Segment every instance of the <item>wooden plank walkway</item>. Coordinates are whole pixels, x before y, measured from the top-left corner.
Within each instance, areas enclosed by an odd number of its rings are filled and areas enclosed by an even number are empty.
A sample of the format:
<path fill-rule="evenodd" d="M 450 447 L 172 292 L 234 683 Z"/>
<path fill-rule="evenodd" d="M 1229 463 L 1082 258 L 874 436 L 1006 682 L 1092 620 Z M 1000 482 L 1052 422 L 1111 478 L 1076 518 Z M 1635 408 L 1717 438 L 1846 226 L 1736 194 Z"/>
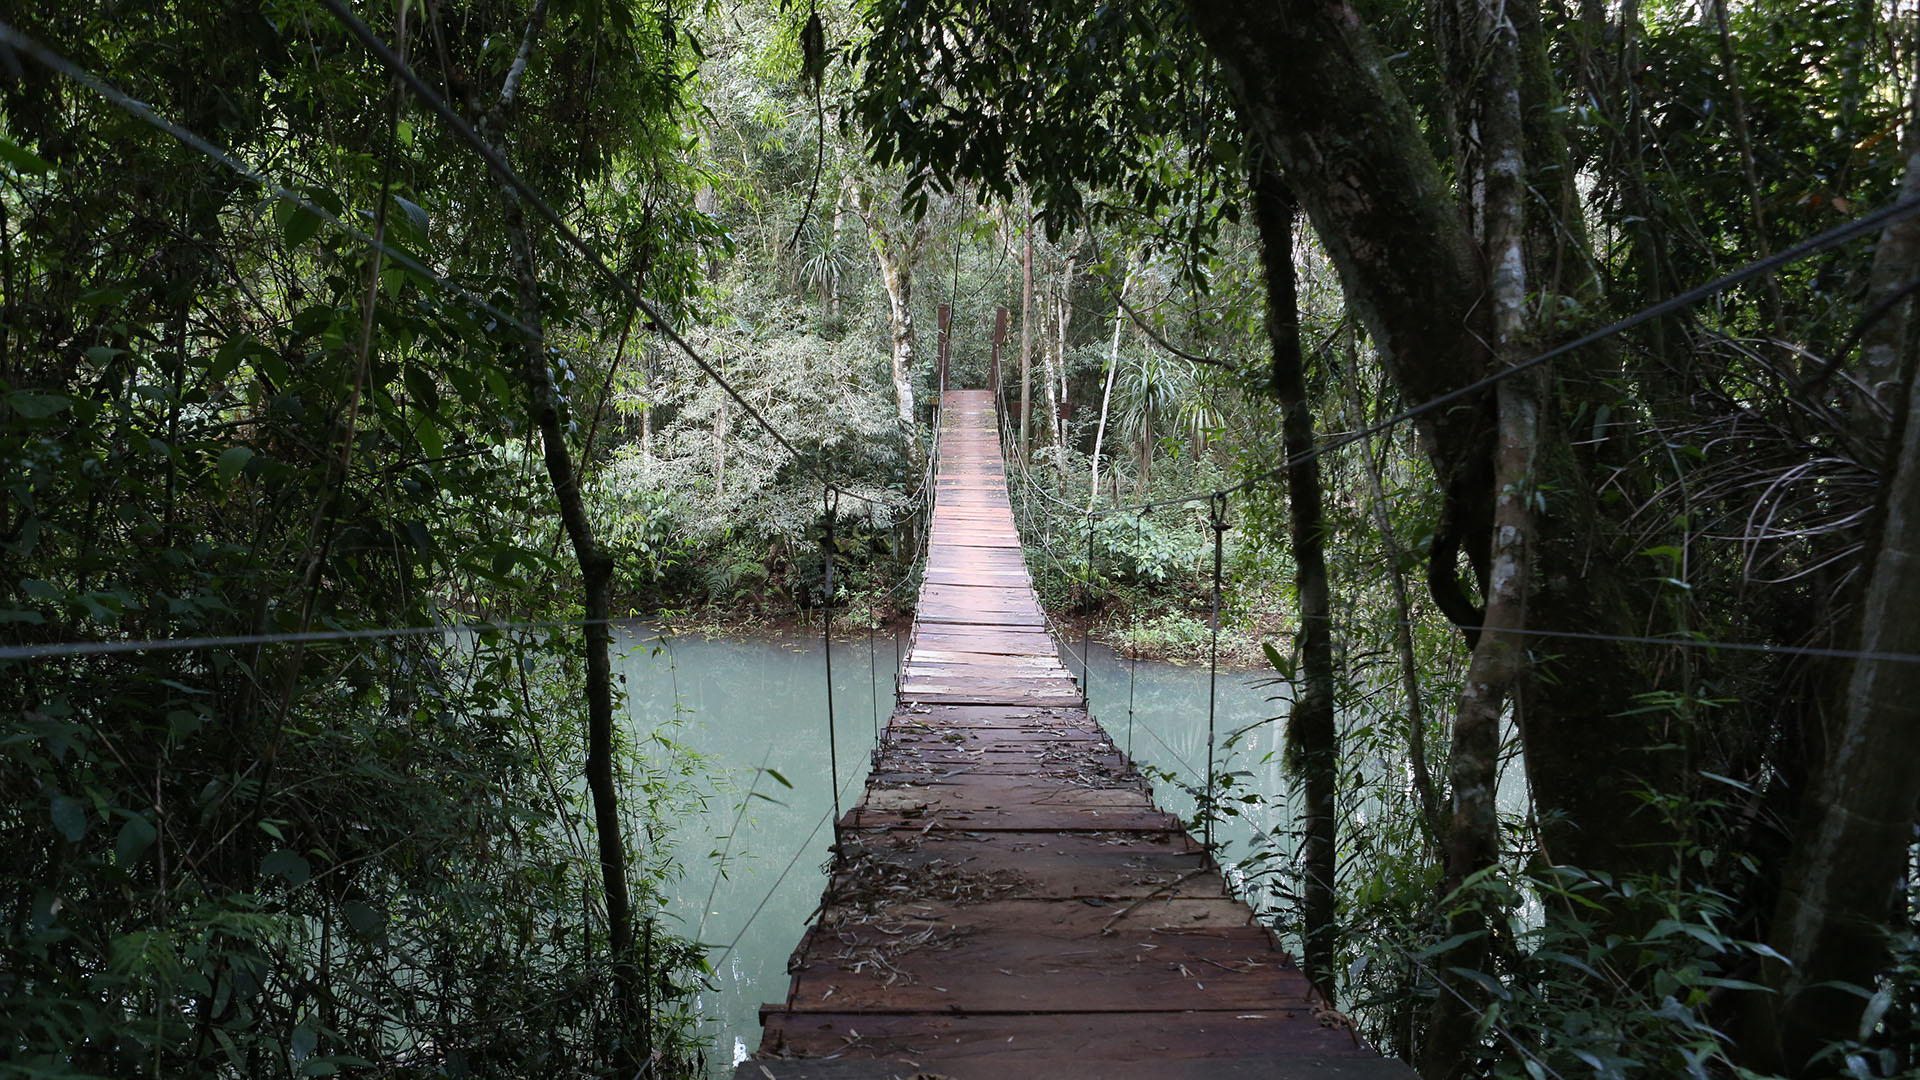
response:
<path fill-rule="evenodd" d="M 1061 663 L 1027 574 L 1011 513 L 990 397 L 984 390 L 945 393 L 930 553 L 897 709 L 886 730 L 863 801 L 839 822 L 833 870 L 819 914 L 790 959 L 788 998 L 761 1008 L 765 1036 L 757 1056 L 736 1069 L 736 1080 L 942 1077 L 954 1080 L 1089 1077 L 1411 1078 L 1409 1069 L 1376 1057 L 1343 1028 L 1322 1026 L 1309 1008 L 1306 981 L 1245 904 L 1229 898 L 1213 860 L 1151 798 L 1146 784 L 1085 710 L 1079 688 Z"/>

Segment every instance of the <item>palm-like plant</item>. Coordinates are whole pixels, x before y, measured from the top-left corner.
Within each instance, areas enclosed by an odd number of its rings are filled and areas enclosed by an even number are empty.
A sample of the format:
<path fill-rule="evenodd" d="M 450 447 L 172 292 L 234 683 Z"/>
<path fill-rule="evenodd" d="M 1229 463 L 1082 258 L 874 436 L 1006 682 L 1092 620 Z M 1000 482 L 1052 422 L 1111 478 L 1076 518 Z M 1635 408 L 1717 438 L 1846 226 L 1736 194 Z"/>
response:
<path fill-rule="evenodd" d="M 1144 494 L 1150 487 L 1152 462 L 1156 432 L 1167 422 L 1179 422 L 1183 417 L 1183 405 L 1195 383 L 1195 372 L 1192 362 L 1159 350 L 1134 349 L 1123 353 L 1116 377 L 1114 392 L 1117 405 L 1117 421 L 1123 437 L 1136 448 L 1139 464 L 1138 491 Z"/>
<path fill-rule="evenodd" d="M 804 256 L 799 268 L 800 278 L 804 284 L 819 291 L 822 318 L 829 316 L 832 298 L 837 294 L 842 277 L 853 267 L 852 256 L 836 240 L 835 234 L 809 222 L 800 229 L 801 252 Z"/>

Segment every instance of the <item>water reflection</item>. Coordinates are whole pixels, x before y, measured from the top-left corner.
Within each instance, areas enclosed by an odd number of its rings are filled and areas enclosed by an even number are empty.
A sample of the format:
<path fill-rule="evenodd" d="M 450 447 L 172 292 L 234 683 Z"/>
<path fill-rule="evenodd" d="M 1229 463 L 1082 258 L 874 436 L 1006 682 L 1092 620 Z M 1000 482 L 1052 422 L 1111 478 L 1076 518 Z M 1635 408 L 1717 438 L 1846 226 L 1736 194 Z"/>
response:
<path fill-rule="evenodd" d="M 615 670 L 625 679 L 628 725 L 642 751 L 660 763 L 674 751 L 649 737 L 657 732 L 702 758 L 718 792 L 664 838 L 682 877 L 671 883 L 666 915 L 675 931 L 713 945 L 715 993 L 702 994 L 695 1008 L 708 1017 L 709 1057 L 715 1075 L 728 1075 L 736 1055 L 759 1045 L 758 1005 L 785 998 L 785 964 L 822 892 L 833 804 L 825 676 L 818 639 L 771 637 L 728 639 L 670 637 L 658 643 L 648 631 L 628 636 Z M 857 799 L 869 768 L 877 704 L 880 724 L 891 710 L 898 653 L 890 634 L 873 641 L 836 642 L 832 650 L 835 749 L 844 803 Z"/>

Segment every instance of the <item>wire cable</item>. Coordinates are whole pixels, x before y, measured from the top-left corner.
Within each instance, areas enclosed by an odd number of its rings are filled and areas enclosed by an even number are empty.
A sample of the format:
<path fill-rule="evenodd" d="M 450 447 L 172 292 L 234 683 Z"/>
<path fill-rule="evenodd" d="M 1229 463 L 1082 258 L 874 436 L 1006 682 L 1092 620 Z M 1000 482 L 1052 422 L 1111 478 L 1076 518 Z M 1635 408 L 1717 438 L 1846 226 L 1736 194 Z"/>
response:
<path fill-rule="evenodd" d="M 153 111 L 151 107 L 135 99 L 0 20 L 0 41 L 15 51 L 24 54 L 53 71 L 86 88 L 150 126 L 170 136 L 273 195 L 313 215 L 387 259 L 453 293 L 497 319 L 525 333 L 531 332 L 521 321 L 426 266 L 407 253 L 380 242 L 299 193 L 286 188 L 204 138 Z"/>
<path fill-rule="evenodd" d="M 617 626 L 642 621 L 631 618 L 548 620 L 500 623 L 496 622 L 446 623 L 421 626 L 384 627 L 238 635 L 108 641 L 69 641 L 39 644 L 0 646 L 0 661 L 31 660 L 214 648 L 230 648 L 274 644 L 306 644 L 465 633 L 510 632 L 539 629 L 576 628 L 599 625 Z"/>
<path fill-rule="evenodd" d="M 1506 379 L 1626 331 L 1686 309 L 1742 283 L 1860 237 L 1920 212 L 1920 195 L 1895 202 L 1689 290 L 1501 370 L 1410 407 L 1368 427 L 1333 438 L 1270 469 L 1215 492 L 1200 492 L 1137 505 L 1102 509 L 1095 513 L 1105 515 L 1197 501 L 1221 494 L 1236 494 L 1280 476 L 1288 469 L 1385 431 L 1492 387 Z"/>
<path fill-rule="evenodd" d="M 624 295 L 659 328 L 661 333 L 692 360 L 699 369 L 742 408 L 770 437 L 827 486 L 871 505 L 879 505 L 872 498 L 838 488 L 824 472 L 785 437 L 687 341 L 657 307 L 647 300 L 636 286 L 609 265 L 511 165 L 501 150 L 488 143 L 400 56 L 340 0 L 318 0 L 373 56 L 406 86 L 483 160 L 488 169 L 547 221 L 566 245 L 575 250 L 595 272 Z"/>
<path fill-rule="evenodd" d="M 821 816 L 807 836 L 796 848 L 793 855 L 750 914 L 734 937 L 715 959 L 711 967 L 717 970 L 726 957 L 731 954 L 797 863 L 806 852 L 823 825 L 830 819 L 837 821 L 836 810 L 838 799 L 844 790 L 835 791 L 836 807 L 831 807 Z M 845 786 L 850 788 L 853 778 L 850 774 Z"/>

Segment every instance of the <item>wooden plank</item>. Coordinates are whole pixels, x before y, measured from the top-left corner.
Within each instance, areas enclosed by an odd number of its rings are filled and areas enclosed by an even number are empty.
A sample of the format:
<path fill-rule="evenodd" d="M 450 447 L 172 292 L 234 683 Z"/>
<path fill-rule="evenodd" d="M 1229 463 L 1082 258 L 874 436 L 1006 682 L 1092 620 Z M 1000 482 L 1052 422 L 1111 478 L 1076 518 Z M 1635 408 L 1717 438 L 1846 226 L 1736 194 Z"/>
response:
<path fill-rule="evenodd" d="M 1269 1080 L 1409 1078 L 1404 1066 L 1381 1061 L 1355 1044 L 1345 1031 L 1313 1024 L 1302 1002 L 1290 1002 L 1252 1012 L 1229 1010 L 1174 1014 L 1163 1012 L 1021 1015 L 888 1015 L 816 1012 L 790 1017 L 768 1012 L 768 1041 L 788 1053 L 841 1054 L 834 1062 L 769 1061 L 770 1073 L 762 1074 L 752 1062 L 742 1065 L 739 1080 L 807 1080 L 889 1076 L 902 1080 L 920 1071 L 964 1080 L 1006 1080 L 1010 1077 L 1145 1077 L 1200 1080 L 1215 1077 L 1260 1077 Z M 802 1071 L 817 1066 L 853 1071 Z"/>
<path fill-rule="evenodd" d="M 1053 1076 L 1406 1080 L 1409 1071 L 1371 1055 L 1349 1031 L 1323 1028 L 1306 1007 L 1306 981 L 1245 904 L 1229 897 L 1223 875 L 1175 817 L 1155 807 L 1143 777 L 1088 714 L 1032 589 L 1006 493 L 990 401 L 983 393 L 955 391 L 944 394 L 931 543 L 913 634 L 902 667 L 899 706 L 880 742 L 865 795 L 836 825 L 835 863 L 819 917 L 793 954 L 787 1002 L 762 1007 L 765 1032 L 758 1059 L 740 1066 L 735 1080 L 870 1080 L 923 1073 L 963 1080 Z"/>
<path fill-rule="evenodd" d="M 843 816 L 843 828 L 928 833 L 937 828 L 955 832 L 1017 832 L 1078 830 L 1129 833 L 1162 833 L 1180 831 L 1183 823 L 1175 815 L 1157 811 L 1090 808 L 1077 811 L 1039 810 L 1031 808 L 985 809 L 971 811 L 945 810 L 911 813 L 873 811 L 857 807 Z"/>

